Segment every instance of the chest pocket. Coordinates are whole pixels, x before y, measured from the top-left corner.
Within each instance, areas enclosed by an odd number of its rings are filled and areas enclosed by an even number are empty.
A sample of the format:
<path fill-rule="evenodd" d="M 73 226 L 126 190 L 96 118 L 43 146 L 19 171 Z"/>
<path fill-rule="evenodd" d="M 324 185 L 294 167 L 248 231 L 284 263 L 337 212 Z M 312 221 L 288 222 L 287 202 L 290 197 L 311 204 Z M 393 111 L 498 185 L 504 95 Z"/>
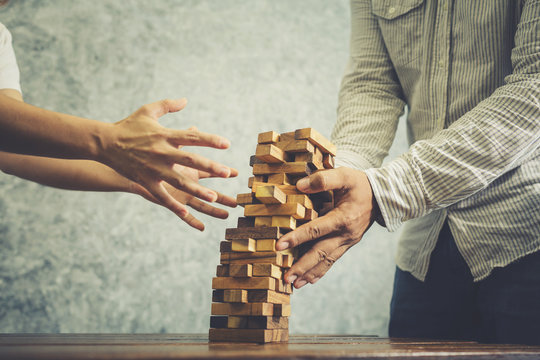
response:
<path fill-rule="evenodd" d="M 392 60 L 395 65 L 405 65 L 422 56 L 422 47 L 421 40 L 423 29 L 423 19 L 424 11 L 423 0 L 372 0 L 372 13 L 376 15 L 381 32 L 388 51 Z"/>

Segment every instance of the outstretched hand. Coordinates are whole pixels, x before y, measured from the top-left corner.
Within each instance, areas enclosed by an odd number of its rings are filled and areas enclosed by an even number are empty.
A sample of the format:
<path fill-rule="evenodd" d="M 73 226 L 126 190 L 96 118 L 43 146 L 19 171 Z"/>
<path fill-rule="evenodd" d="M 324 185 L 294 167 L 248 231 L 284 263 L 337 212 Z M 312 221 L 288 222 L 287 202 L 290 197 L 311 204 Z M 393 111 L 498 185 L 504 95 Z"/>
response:
<path fill-rule="evenodd" d="M 294 247 L 307 242 L 312 242 L 312 246 L 286 273 L 284 277 L 286 282 L 293 283 L 297 289 L 308 283 L 316 283 L 346 251 L 361 240 L 363 235 L 373 222 L 377 208 L 370 184 L 364 172 L 342 167 L 341 168 L 323 171 L 297 181 L 297 187 L 300 191 L 310 194 L 334 189 L 335 207 L 325 215 L 315 219 L 282 236 L 276 244 L 276 250 L 282 250 Z"/>
<path fill-rule="evenodd" d="M 184 99 L 179 100 L 164 100 L 143 106 L 127 118 L 114 124 L 111 133 L 107 135 L 102 146 L 102 162 L 114 169 L 119 173 L 143 187 L 137 192 L 172 211 L 189 224 L 202 230 L 201 223 L 189 214 L 185 204 L 214 216 L 220 217 L 227 216 L 197 199 L 213 202 L 217 201 L 225 205 L 234 206 L 232 199 L 203 186 L 198 183 L 199 177 L 226 177 L 237 176 L 238 172 L 234 169 L 193 153 L 181 150 L 181 146 L 202 146 L 225 150 L 230 144 L 226 138 L 216 135 L 201 132 L 193 128 L 186 130 L 176 130 L 165 128 L 157 122 L 158 118 L 168 113 L 182 110 L 188 102 Z M 172 191 L 171 187 L 181 191 L 182 195 Z"/>

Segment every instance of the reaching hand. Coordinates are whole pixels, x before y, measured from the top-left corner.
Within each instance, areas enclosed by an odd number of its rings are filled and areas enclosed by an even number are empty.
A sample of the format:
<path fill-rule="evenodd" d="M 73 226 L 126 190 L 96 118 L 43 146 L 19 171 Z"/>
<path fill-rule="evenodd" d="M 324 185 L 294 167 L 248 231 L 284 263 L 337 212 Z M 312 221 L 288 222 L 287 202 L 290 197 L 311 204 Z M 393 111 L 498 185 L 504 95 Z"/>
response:
<path fill-rule="evenodd" d="M 114 124 L 111 133 L 106 136 L 102 148 L 101 161 L 122 175 L 140 185 L 145 191 L 137 191 L 142 194 L 146 192 L 158 203 L 169 209 L 191 225 L 195 224 L 193 218 L 189 213 L 184 203 L 211 214 L 223 214 L 203 206 L 192 198 L 183 203 L 181 197 L 175 199 L 174 192 L 167 191 L 166 183 L 186 194 L 211 202 L 217 201 L 231 206 L 230 198 L 225 198 L 220 194 L 199 184 L 197 180 L 201 177 L 228 177 L 238 175 L 236 170 L 193 153 L 181 150 L 182 145 L 201 146 L 225 149 L 229 147 L 229 141 L 221 136 L 201 132 L 193 128 L 186 130 L 172 130 L 159 125 L 158 118 L 168 113 L 182 110 L 186 104 L 185 98 L 178 100 L 164 100 L 144 106 L 125 119 Z M 185 169 L 191 169 L 200 171 L 196 176 Z M 200 224 L 194 227 L 200 228 Z"/>
<path fill-rule="evenodd" d="M 360 241 L 363 235 L 372 224 L 377 207 L 374 201 L 371 187 L 364 172 L 342 167 L 337 169 L 322 171 L 298 181 L 297 188 L 306 193 L 313 193 L 330 190 L 334 190 L 335 207 L 325 215 L 303 225 L 281 237 L 277 242 L 276 249 L 281 250 L 294 247 L 309 241 L 313 242 L 312 247 L 285 273 L 285 282 L 293 283 L 296 288 L 304 286 L 308 282 L 312 284 L 319 280 L 342 255 L 351 247 Z"/>

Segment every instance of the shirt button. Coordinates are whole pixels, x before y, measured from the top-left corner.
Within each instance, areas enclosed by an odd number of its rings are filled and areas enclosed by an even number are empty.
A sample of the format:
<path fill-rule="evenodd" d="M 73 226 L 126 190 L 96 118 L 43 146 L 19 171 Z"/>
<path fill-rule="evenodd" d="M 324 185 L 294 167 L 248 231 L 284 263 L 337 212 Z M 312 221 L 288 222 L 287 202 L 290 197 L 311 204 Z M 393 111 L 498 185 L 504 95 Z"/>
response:
<path fill-rule="evenodd" d="M 392 14 L 396 12 L 396 8 L 394 7 L 389 7 L 388 10 L 388 14 Z"/>
<path fill-rule="evenodd" d="M 444 60 L 439 60 L 438 63 L 439 67 L 444 67 Z"/>

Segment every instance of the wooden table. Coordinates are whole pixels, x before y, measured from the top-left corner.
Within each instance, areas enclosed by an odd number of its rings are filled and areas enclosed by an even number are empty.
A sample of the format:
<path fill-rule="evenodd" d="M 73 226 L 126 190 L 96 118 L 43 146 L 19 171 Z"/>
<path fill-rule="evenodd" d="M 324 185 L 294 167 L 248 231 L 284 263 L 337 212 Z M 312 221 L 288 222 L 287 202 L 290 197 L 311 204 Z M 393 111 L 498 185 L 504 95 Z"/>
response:
<path fill-rule="evenodd" d="M 313 335 L 291 336 L 289 343 L 260 345 L 240 343 L 208 343 L 208 335 L 194 334 L 57 334 L 53 335 L 41 334 L 2 334 L 0 338 L 0 359 L 181 359 L 239 359 L 244 358 L 267 359 L 274 358 L 319 359 L 347 358 L 370 359 L 482 359 L 540 359 L 540 346 L 502 345 L 489 345 L 470 342 L 450 342 L 379 338 L 375 337 L 355 336 Z"/>

